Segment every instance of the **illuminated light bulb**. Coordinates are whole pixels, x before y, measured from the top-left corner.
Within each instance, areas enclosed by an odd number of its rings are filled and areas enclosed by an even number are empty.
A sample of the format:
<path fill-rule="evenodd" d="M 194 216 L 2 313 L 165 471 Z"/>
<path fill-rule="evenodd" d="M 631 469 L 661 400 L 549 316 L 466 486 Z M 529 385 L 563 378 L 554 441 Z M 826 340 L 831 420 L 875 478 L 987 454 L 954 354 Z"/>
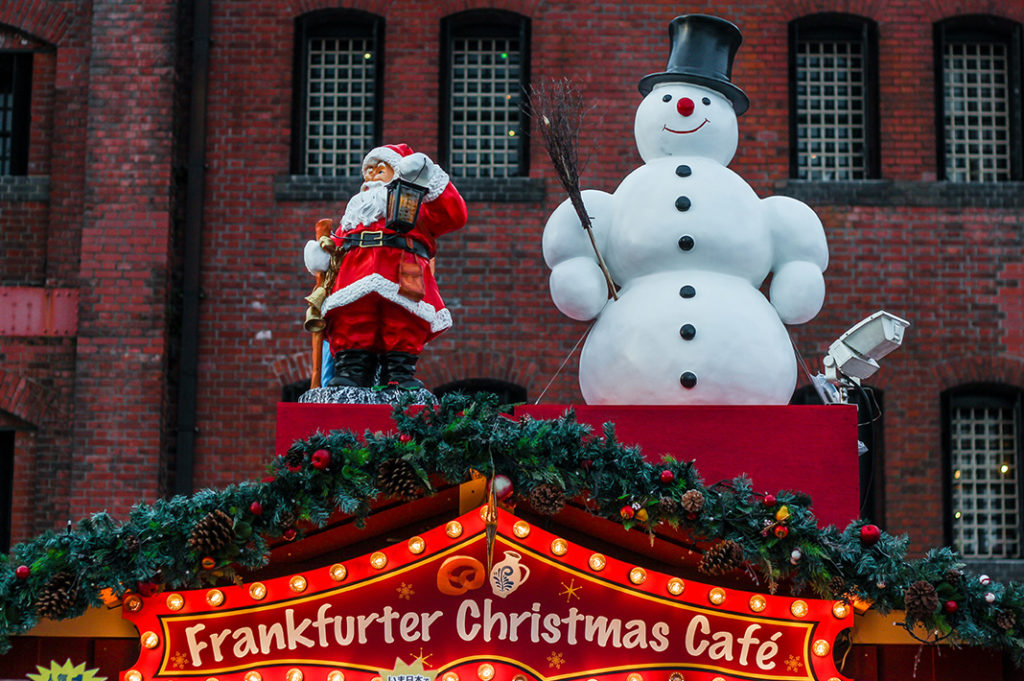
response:
<path fill-rule="evenodd" d="M 642 585 L 647 579 L 647 573 L 642 567 L 633 567 L 629 573 L 629 581 L 635 585 Z"/>
<path fill-rule="evenodd" d="M 462 535 L 463 531 L 462 525 L 457 521 L 450 521 L 446 526 L 445 531 L 447 536 L 452 539 L 457 538 Z"/>
<path fill-rule="evenodd" d="M 567 541 L 561 538 L 557 538 L 551 541 L 551 552 L 557 556 L 562 556 L 566 554 L 568 550 L 568 545 Z"/>
<path fill-rule="evenodd" d="M 142 599 L 138 596 L 133 594 L 128 596 L 124 600 L 124 607 L 131 612 L 137 612 L 142 609 L 143 605 Z"/>
<path fill-rule="evenodd" d="M 345 677 L 343 672 L 339 670 L 333 670 L 327 674 L 327 681 L 345 681 Z"/>
<path fill-rule="evenodd" d="M 450 671 L 447 672 L 441 677 L 442 681 L 459 681 L 460 679 L 459 675 L 456 672 Z"/>
<path fill-rule="evenodd" d="M 225 597 L 223 592 L 218 589 L 212 589 L 207 593 L 206 598 L 207 603 L 212 606 L 218 606 L 224 603 Z"/>
<path fill-rule="evenodd" d="M 184 598 L 180 594 L 172 593 L 167 596 L 166 603 L 169 610 L 176 611 L 181 610 L 184 605 Z"/>
<path fill-rule="evenodd" d="M 708 596 L 710 602 L 715 605 L 721 605 L 726 599 L 726 593 L 724 589 L 717 587 L 711 589 Z"/>
<path fill-rule="evenodd" d="M 643 677 L 640 673 L 634 672 L 627 675 L 626 681 L 643 681 Z"/>
<path fill-rule="evenodd" d="M 495 669 L 493 665 L 488 663 L 482 663 L 477 670 L 477 675 L 480 681 L 491 681 L 494 677 L 495 673 Z"/>
<path fill-rule="evenodd" d="M 422 553 L 425 549 L 425 542 L 423 538 L 418 536 L 414 536 L 408 540 L 408 547 L 411 553 L 416 554 Z"/>
<path fill-rule="evenodd" d="M 829 643 L 823 639 L 817 639 L 812 646 L 812 651 L 816 656 L 821 657 L 828 655 L 830 648 Z"/>
<path fill-rule="evenodd" d="M 808 611 L 808 605 L 805 601 L 797 600 L 792 603 L 790 609 L 793 616 L 802 618 L 807 615 Z"/>
<path fill-rule="evenodd" d="M 954 514 L 954 518 L 956 519 L 960 519 L 962 516 L 962 512 L 960 511 L 956 511 Z"/>
<path fill-rule="evenodd" d="M 125 673 L 125 681 L 142 681 L 143 677 L 141 673 L 137 670 L 132 669 Z"/>
<path fill-rule="evenodd" d="M 267 595 L 267 588 L 262 582 L 255 582 L 249 586 L 249 595 L 255 600 L 261 600 Z"/>
<path fill-rule="evenodd" d="M 682 673 L 678 672 L 673 672 L 669 677 L 668 681 L 685 681 Z"/>
<path fill-rule="evenodd" d="M 513 526 L 513 531 L 514 535 L 518 538 L 525 538 L 529 536 L 531 529 L 530 524 L 524 521 L 517 521 Z"/>
<path fill-rule="evenodd" d="M 260 672 L 256 671 L 248 671 L 244 676 L 244 681 L 262 681 L 262 676 Z"/>
<path fill-rule="evenodd" d="M 329 569 L 329 574 L 332 580 L 340 582 L 344 580 L 347 576 L 347 568 L 341 563 L 332 565 Z"/>
<path fill-rule="evenodd" d="M 510 130 L 508 134 L 511 138 L 512 137 L 516 136 L 516 132 L 514 130 Z"/>
<path fill-rule="evenodd" d="M 1000 473 L 1004 474 L 1008 473 L 1009 469 L 1008 465 L 1004 463 L 1004 464 L 1001 465 L 999 469 Z"/>
<path fill-rule="evenodd" d="M 303 673 L 300 669 L 296 668 L 290 668 L 286 673 L 285 677 L 286 681 L 303 681 Z"/>
<path fill-rule="evenodd" d="M 765 610 L 767 605 L 766 599 L 763 595 L 755 594 L 749 600 L 748 604 L 751 611 L 756 612 L 761 612 Z"/>
<path fill-rule="evenodd" d="M 683 580 L 679 578 L 671 578 L 668 582 L 666 587 L 668 592 L 672 595 L 677 596 L 681 595 L 685 589 L 685 584 Z"/>
<path fill-rule="evenodd" d="M 387 564 L 387 556 L 382 552 L 378 551 L 371 554 L 370 561 L 371 566 L 377 569 L 383 569 Z"/>
<path fill-rule="evenodd" d="M 159 643 L 159 638 L 156 633 L 150 631 L 143 634 L 140 639 L 141 644 L 144 648 L 151 649 L 155 648 Z"/>
<path fill-rule="evenodd" d="M 292 591 L 297 593 L 305 591 L 308 585 L 307 580 L 301 575 L 294 575 L 289 581 L 289 586 Z"/>
<path fill-rule="evenodd" d="M 959 469 L 954 472 L 954 476 L 953 477 L 958 480 L 960 479 L 962 474 L 960 469 L 959 471 Z"/>
<path fill-rule="evenodd" d="M 372 58 L 372 53 L 368 52 L 367 52 L 363 54 L 365 60 L 368 60 Z"/>
<path fill-rule="evenodd" d="M 845 618 L 849 613 L 849 608 L 846 602 L 842 601 L 837 601 L 833 606 L 832 611 L 834 616 L 840 619 Z"/>
<path fill-rule="evenodd" d="M 512 681 L 528 681 L 526 676 L 522 674 L 517 674 L 513 677 Z"/>
<path fill-rule="evenodd" d="M 595 571 L 600 571 L 604 569 L 606 565 L 606 560 L 605 556 L 599 553 L 596 553 L 591 555 L 588 561 L 588 564 L 591 569 Z"/>
<path fill-rule="evenodd" d="M 496 509 L 493 514 L 489 510 L 488 506 L 486 505 L 481 507 L 479 513 L 481 518 L 485 523 L 489 522 L 493 522 L 497 520 L 497 516 Z"/>

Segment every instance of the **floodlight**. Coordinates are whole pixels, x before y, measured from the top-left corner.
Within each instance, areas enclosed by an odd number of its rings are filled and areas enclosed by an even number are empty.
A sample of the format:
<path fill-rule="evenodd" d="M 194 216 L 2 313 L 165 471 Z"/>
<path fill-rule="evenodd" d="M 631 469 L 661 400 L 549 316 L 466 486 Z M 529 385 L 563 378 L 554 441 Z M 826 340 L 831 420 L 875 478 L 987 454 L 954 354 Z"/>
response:
<path fill-rule="evenodd" d="M 838 373 L 857 381 L 870 377 L 880 368 L 877 360 L 883 358 L 902 344 L 904 330 L 910 326 L 910 322 L 882 310 L 871 315 L 858 323 L 843 334 L 830 346 L 824 362 L 827 374 Z"/>

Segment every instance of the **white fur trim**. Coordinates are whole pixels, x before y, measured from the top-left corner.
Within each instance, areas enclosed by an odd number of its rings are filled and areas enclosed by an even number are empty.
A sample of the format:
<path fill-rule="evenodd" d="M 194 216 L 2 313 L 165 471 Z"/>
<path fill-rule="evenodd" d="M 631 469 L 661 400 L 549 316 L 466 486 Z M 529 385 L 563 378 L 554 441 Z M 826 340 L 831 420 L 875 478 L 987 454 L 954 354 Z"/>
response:
<path fill-rule="evenodd" d="M 374 292 L 389 301 L 402 307 L 412 314 L 429 323 L 432 332 L 439 332 L 452 326 L 452 319 L 447 307 L 438 310 L 424 301 L 415 302 L 399 294 L 399 284 L 388 279 L 379 274 L 375 273 L 357 280 L 348 286 L 333 293 L 326 299 L 321 307 L 321 311 L 324 316 L 331 310 L 348 304 L 370 293 Z"/>
<path fill-rule="evenodd" d="M 385 146 L 381 146 L 373 149 L 365 155 L 362 165 L 362 169 L 364 173 L 368 167 L 370 167 L 381 161 L 386 163 L 397 171 L 398 166 L 403 157 L 397 152 Z"/>
<path fill-rule="evenodd" d="M 449 175 L 437 164 L 431 163 L 430 172 L 427 179 L 427 185 L 428 191 L 425 197 L 425 201 L 429 202 L 438 198 L 448 185 L 450 181 Z"/>

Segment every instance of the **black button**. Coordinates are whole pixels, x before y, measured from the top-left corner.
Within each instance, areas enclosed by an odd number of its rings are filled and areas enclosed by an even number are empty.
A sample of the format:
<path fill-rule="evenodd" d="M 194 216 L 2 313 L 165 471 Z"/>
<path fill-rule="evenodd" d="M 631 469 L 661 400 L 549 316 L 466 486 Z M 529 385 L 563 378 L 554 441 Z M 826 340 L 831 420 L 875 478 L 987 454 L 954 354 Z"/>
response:
<path fill-rule="evenodd" d="M 688 235 L 683 235 L 678 241 L 678 245 L 681 250 L 686 251 L 692 250 L 695 244 L 693 237 Z"/>
<path fill-rule="evenodd" d="M 695 288 L 689 285 L 681 287 L 679 294 L 682 298 L 693 298 L 695 295 Z"/>
<path fill-rule="evenodd" d="M 688 341 L 693 339 L 696 335 L 696 331 L 695 327 L 691 324 L 684 324 L 680 329 L 680 334 L 683 339 Z"/>
<path fill-rule="evenodd" d="M 675 171 L 679 177 L 686 177 L 690 176 L 692 172 L 691 168 L 687 165 L 683 164 L 678 166 Z"/>
<path fill-rule="evenodd" d="M 689 389 L 693 388 L 697 383 L 697 379 L 696 375 L 692 372 L 687 371 L 682 374 L 680 378 L 680 382 L 683 387 Z"/>
<path fill-rule="evenodd" d="M 676 199 L 675 203 L 675 207 L 680 211 L 687 211 L 691 206 L 691 202 L 689 198 L 685 196 L 681 196 Z"/>

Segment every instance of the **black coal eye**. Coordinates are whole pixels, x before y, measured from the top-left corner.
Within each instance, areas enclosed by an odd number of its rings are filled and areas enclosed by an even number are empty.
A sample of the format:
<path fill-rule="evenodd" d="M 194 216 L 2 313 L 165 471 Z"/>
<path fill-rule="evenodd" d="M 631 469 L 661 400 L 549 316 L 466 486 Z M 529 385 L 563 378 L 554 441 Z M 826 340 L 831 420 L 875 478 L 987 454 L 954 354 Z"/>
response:
<path fill-rule="evenodd" d="M 671 101 L 672 97 L 672 96 L 667 94 L 663 96 L 663 102 L 667 102 Z"/>
<path fill-rule="evenodd" d="M 705 97 L 702 99 L 702 103 L 706 106 L 711 104 L 711 100 L 709 98 Z"/>

